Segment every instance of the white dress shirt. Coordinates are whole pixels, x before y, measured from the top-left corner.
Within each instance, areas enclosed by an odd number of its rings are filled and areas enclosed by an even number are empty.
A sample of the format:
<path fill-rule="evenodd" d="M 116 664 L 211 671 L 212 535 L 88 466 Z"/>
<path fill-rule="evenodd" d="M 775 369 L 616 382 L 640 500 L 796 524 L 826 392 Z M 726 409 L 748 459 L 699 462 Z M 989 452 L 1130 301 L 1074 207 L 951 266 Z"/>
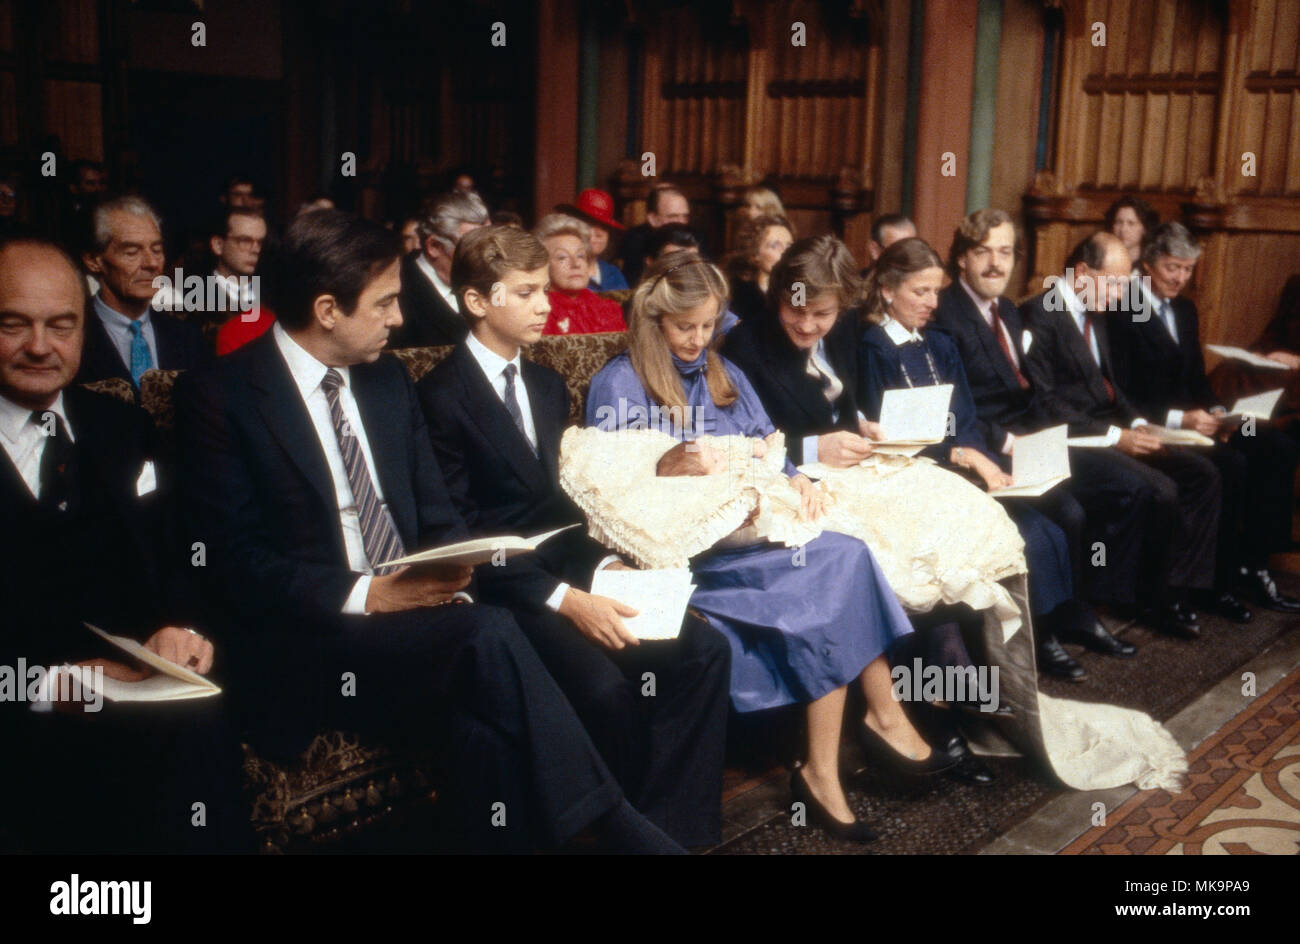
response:
<path fill-rule="evenodd" d="M 458 301 L 451 287 L 440 278 L 434 267 L 425 254 L 421 252 L 417 257 L 416 262 L 417 267 L 429 280 L 433 286 L 455 312 L 460 312 Z"/>
<path fill-rule="evenodd" d="M 295 342 L 277 321 L 272 329 L 275 342 L 288 367 L 295 385 L 306 407 L 329 469 L 339 512 L 339 522 L 350 569 L 361 574 L 344 604 L 342 612 L 346 614 L 364 614 L 373 568 L 365 552 L 359 516 L 331 415 L 328 400 L 321 384 L 329 368 Z M 356 436 L 369 471 L 377 499 L 387 508 L 367 436 L 351 386 L 349 367 L 335 367 L 343 380 L 338 392 L 343 414 Z"/>
<path fill-rule="evenodd" d="M 925 339 L 918 330 L 914 329 L 910 331 L 903 326 L 900 322 L 886 314 L 880 326 L 888 338 L 898 346 L 913 342 L 920 342 Z"/>
<path fill-rule="evenodd" d="M 495 392 L 504 405 L 506 383 L 504 372 L 507 365 L 513 364 L 516 369 L 515 393 L 524 423 L 526 436 L 535 449 L 539 449 L 535 423 L 526 388 L 522 380 L 522 367 L 520 351 L 516 351 L 514 358 L 509 361 L 485 346 L 474 334 L 470 333 L 467 337 L 467 347 Z M 546 601 L 547 608 L 558 612 L 570 585 L 561 581 Z M 620 558 L 616 555 L 609 555 L 600 561 L 596 568 L 597 572 Z"/>
<path fill-rule="evenodd" d="M 467 347 L 482 370 L 499 399 L 504 403 L 506 386 L 505 368 L 512 363 L 515 368 L 515 395 L 523 419 L 525 435 L 535 451 L 538 447 L 537 432 L 526 387 L 523 382 L 521 356 L 517 350 L 512 360 L 507 360 L 489 349 L 472 333 L 467 336 Z"/>
<path fill-rule="evenodd" d="M 1090 340 L 1090 350 L 1093 359 L 1100 370 L 1101 359 L 1095 330 L 1090 336 L 1085 330 L 1088 314 L 1085 306 L 1063 278 L 1056 285 L 1067 307 L 1074 325 L 1082 337 Z M 1107 445 L 1114 445 L 1119 442 L 1122 430 L 1116 426 L 1109 426 L 1106 435 Z M 1138 418 L 1132 422 L 1131 427 L 1135 428 L 1146 424 L 1146 419 Z"/>
<path fill-rule="evenodd" d="M 132 319 L 110 307 L 99 293 L 93 297 L 93 309 L 106 329 L 109 337 L 128 371 L 131 365 L 130 351 L 132 338 L 131 331 Z M 159 367 L 158 353 L 154 327 L 151 318 L 151 310 L 147 308 L 137 320 L 141 326 L 141 331 L 150 352 L 153 367 Z"/>
<path fill-rule="evenodd" d="M 0 443 L 33 496 L 39 499 L 40 479 L 40 465 L 48 438 L 44 426 L 33 421 L 32 409 L 20 406 L 0 395 Z M 40 413 L 51 412 L 57 414 L 62 421 L 70 439 L 75 442 L 75 436 L 65 411 L 61 390 L 52 405 Z"/>
<path fill-rule="evenodd" d="M 1176 321 L 1176 317 L 1171 304 L 1148 289 L 1145 281 L 1139 281 L 1141 289 L 1151 309 L 1152 315 L 1160 321 L 1174 342 L 1178 345 L 1179 339 Z M 1165 426 L 1169 428 L 1181 428 L 1182 421 L 1185 411 L 1171 408 L 1166 415 Z"/>

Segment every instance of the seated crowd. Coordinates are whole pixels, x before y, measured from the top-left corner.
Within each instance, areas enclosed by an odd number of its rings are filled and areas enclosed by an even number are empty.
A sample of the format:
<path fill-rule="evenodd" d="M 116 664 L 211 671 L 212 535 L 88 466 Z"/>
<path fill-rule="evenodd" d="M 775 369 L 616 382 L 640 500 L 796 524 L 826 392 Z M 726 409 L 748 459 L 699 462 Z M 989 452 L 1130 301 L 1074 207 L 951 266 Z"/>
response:
<path fill-rule="evenodd" d="M 199 280 L 170 281 L 160 215 L 140 196 L 107 197 L 81 213 L 88 233 L 70 245 L 18 234 L 0 244 L 0 434 L 7 482 L 5 564 L 20 591 L 1 641 L 0 665 L 85 666 L 123 683 L 147 674 L 83 628 L 89 622 L 202 675 L 217 667 L 222 697 L 89 710 L 32 686 L 25 699 L 6 698 L 2 743 L 18 768 L 44 776 L 6 779 L 7 840 L 31 850 L 252 851 L 239 774 L 239 742 L 275 757 L 294 757 L 320 729 L 341 729 L 435 753 L 454 845 L 483 852 L 563 848 L 582 832 L 607 851 L 676 853 L 717 843 L 730 716 L 799 705 L 806 733 L 790 790 L 816 824 L 846 841 L 868 842 L 876 833 L 855 817 L 840 779 L 844 711 L 870 762 L 911 777 L 941 774 L 984 786 L 996 781 L 951 720 L 974 704 L 904 704 L 891 689 L 893 664 L 972 665 L 978 615 L 960 604 L 907 610 L 886 573 L 932 537 L 977 543 L 976 520 L 1023 547 L 1027 610 L 1040 671 L 1081 683 L 1087 674 L 1063 642 L 1128 659 L 1139 653 L 1102 624 L 1099 608 L 1188 641 L 1201 636 L 1199 609 L 1245 624 L 1254 605 L 1300 614 L 1266 569 L 1269 554 L 1289 549 L 1300 398 L 1288 392 L 1276 423 L 1244 424 L 1217 402 L 1203 360 L 1196 305 L 1184 295 L 1201 249 L 1189 230 L 1127 197 L 1071 253 L 1060 281 L 1018 306 L 1005 294 L 1024 247 L 1010 215 L 988 208 L 961 220 L 945 261 L 897 213 L 877 218 L 865 261 L 830 234 L 799 235 L 771 189 L 746 192 L 722 266 L 713 264 L 681 189 L 653 187 L 644 225 L 623 229 L 608 193 L 588 189 L 528 229 L 495 216 L 471 187 L 458 187 L 388 228 L 313 200 L 280 233 L 266 221 L 250 180 L 235 177 L 199 246 Z M 597 571 L 637 566 L 588 536 L 583 513 L 560 485 L 560 450 L 571 407 L 564 377 L 522 355 L 544 336 L 626 331 L 628 344 L 593 376 L 585 406 L 586 426 L 633 406 L 675 409 L 688 417 L 657 466 L 659 476 L 711 475 L 719 460 L 696 436 L 746 436 L 759 456 L 783 436 L 786 482 L 803 521 L 829 514 L 827 491 L 804 467 L 851 470 L 876 455 L 887 391 L 951 383 L 949 434 L 922 454 L 938 491 L 900 488 L 885 515 L 823 532 L 793 553 L 777 544 L 723 542 L 690 559 L 695 594 L 676 640 L 640 641 L 623 622 L 636 611 L 589 589 Z M 988 499 L 1010 484 L 1017 439 L 1061 424 L 1093 444 L 1069 446 L 1072 477 L 1037 498 Z M 389 566 L 404 554 L 477 535 L 531 534 L 578 525 L 502 566 Z M 175 370 L 175 439 L 162 445 L 145 411 L 85 386 L 118 377 L 137 393 L 150 369 Z M 1294 302 L 1290 322 L 1272 325 L 1264 347 L 1291 390 L 1300 363 Z M 388 349 L 453 345 L 451 353 L 417 383 Z M 1203 433 L 1203 447 L 1169 443 L 1166 428 Z"/>

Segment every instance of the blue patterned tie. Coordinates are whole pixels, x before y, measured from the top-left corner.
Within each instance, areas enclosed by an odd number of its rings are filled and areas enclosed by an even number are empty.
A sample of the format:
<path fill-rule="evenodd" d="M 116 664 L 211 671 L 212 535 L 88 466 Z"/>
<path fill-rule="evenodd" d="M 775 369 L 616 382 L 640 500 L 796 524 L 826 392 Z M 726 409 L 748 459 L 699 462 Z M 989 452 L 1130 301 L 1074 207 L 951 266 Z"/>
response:
<path fill-rule="evenodd" d="M 514 363 L 509 363 L 504 369 L 505 387 L 503 401 L 508 412 L 533 454 L 537 456 L 537 449 L 529 439 L 515 389 L 515 377 L 517 369 Z"/>
<path fill-rule="evenodd" d="M 130 321 L 129 329 L 131 334 L 130 351 L 130 371 L 133 384 L 138 388 L 142 374 L 154 366 L 152 356 L 147 342 L 142 333 L 142 326 L 139 320 Z"/>
<path fill-rule="evenodd" d="M 365 553 L 376 575 L 383 575 L 391 572 L 397 568 L 381 566 L 384 562 L 404 556 L 404 545 L 387 509 L 378 499 L 367 463 L 358 439 L 343 412 L 339 398 L 342 377 L 336 369 L 330 368 L 320 383 L 328 402 L 331 416 L 359 520 Z"/>

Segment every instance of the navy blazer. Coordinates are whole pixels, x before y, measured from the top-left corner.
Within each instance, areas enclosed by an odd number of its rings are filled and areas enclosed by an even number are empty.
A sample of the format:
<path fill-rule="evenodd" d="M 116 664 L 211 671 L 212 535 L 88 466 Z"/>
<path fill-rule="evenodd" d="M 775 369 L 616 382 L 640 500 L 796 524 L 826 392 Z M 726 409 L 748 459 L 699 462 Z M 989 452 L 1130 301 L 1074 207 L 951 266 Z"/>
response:
<path fill-rule="evenodd" d="M 584 516 L 559 485 L 558 462 L 561 438 L 568 419 L 568 393 L 562 377 L 550 369 L 523 357 L 521 374 L 537 433 L 539 451 L 536 456 L 464 342 L 417 385 L 434 452 L 455 506 L 472 533 L 485 535 L 515 533 L 525 536 L 584 521 Z M 543 544 L 536 553 L 511 558 L 501 567 L 482 567 L 478 583 L 487 600 L 540 611 L 561 581 L 587 589 L 594 568 L 608 552 L 577 527 Z"/>
<path fill-rule="evenodd" d="M 1101 361 L 1100 368 L 1068 310 L 1048 311 L 1046 298 L 1060 298 L 1055 292 L 1047 291 L 1027 300 L 1020 308 L 1034 340 L 1025 363 L 1031 380 L 1041 393 L 1052 424 L 1067 423 L 1071 436 L 1102 435 L 1112 425 L 1128 428 L 1140 415 L 1115 378 L 1112 367 L 1107 320 L 1103 315 L 1093 323 Z M 1106 388 L 1106 379 L 1111 381 L 1114 397 L 1112 402 Z"/>
<path fill-rule="evenodd" d="M 0 529 L 6 537 L 0 544 L 0 565 L 13 588 L 0 629 L 0 663 L 13 665 L 12 656 L 23 655 L 29 660 L 80 660 L 96 654 L 111 655 L 81 623 L 84 619 L 112 631 L 144 640 L 167 622 L 191 622 L 197 614 L 185 584 L 190 559 L 176 547 L 168 471 L 157 462 L 155 428 L 146 412 L 112 397 L 73 386 L 64 389 L 64 406 L 72 432 L 80 497 L 79 523 L 68 531 L 50 522 L 7 455 L 0 449 Z M 156 489 L 138 495 L 137 483 L 146 461 L 155 462 Z"/>
<path fill-rule="evenodd" d="M 467 323 L 460 313 L 451 307 L 416 264 L 421 251 L 417 250 L 403 257 L 400 268 L 401 286 L 398 301 L 404 323 L 391 333 L 389 348 L 452 345 L 463 339 L 468 331 Z"/>
<path fill-rule="evenodd" d="M 785 434 L 788 458 L 796 465 L 803 464 L 803 437 L 841 430 L 858 431 L 858 372 L 857 343 L 859 312 L 855 309 L 843 312 L 824 340 L 827 361 L 843 385 L 843 391 L 833 405 L 828 401 L 818 380 L 807 374 L 807 353 L 798 349 L 789 339 L 770 305 L 746 317 L 726 335 L 722 348 L 723 355 L 741 369 L 755 390 L 773 425 Z"/>
<path fill-rule="evenodd" d="M 1111 317 L 1111 344 L 1117 381 L 1137 408 L 1153 422 L 1163 423 L 1170 409 L 1208 409 L 1218 403 L 1208 381 L 1199 334 L 1197 308 L 1188 298 L 1178 297 L 1170 300 L 1179 337 L 1176 343 L 1144 294 L 1140 318 L 1145 315 L 1145 320 L 1138 320 L 1126 312 Z"/>
<path fill-rule="evenodd" d="M 154 329 L 157 352 L 156 368 L 166 370 L 194 370 L 205 366 L 214 360 L 214 353 L 197 324 L 181 320 L 154 308 L 149 316 Z M 76 382 L 85 383 L 116 377 L 132 382 L 129 366 L 125 363 L 92 305 L 88 303 L 82 359 Z"/>
<path fill-rule="evenodd" d="M 331 474 L 310 416 L 271 332 L 199 372 L 180 376 L 176 386 L 176 425 L 184 507 L 189 534 L 206 545 L 207 559 L 203 571 L 215 604 L 239 618 L 238 626 L 247 632 L 285 634 L 329 631 L 359 577 L 348 565 Z M 375 462 L 375 472 L 393 521 L 408 553 L 467 537 L 465 525 L 453 507 L 430 446 L 423 413 L 406 369 L 397 358 L 385 355 L 372 363 L 351 366 L 350 381 Z"/>
<path fill-rule="evenodd" d="M 1040 397 L 1024 367 L 1023 332 L 1025 327 L 1014 305 L 1006 298 L 998 298 L 998 313 L 1008 329 L 1023 372 L 1032 383 L 1028 390 L 1022 388 L 994 333 L 961 285 L 956 280 L 940 291 L 929 333 L 943 332 L 954 342 L 961 358 L 976 409 L 976 426 L 987 450 L 1000 454 L 1008 432 L 1018 435 L 1034 432 L 1050 424 Z"/>
<path fill-rule="evenodd" d="M 925 450 L 930 454 L 938 453 L 945 461 L 948 450 L 955 446 L 977 449 L 997 463 L 1003 458 L 988 449 L 980 432 L 976 408 L 957 347 L 952 338 L 940 332 L 923 331 L 922 338 L 931 355 L 938 376 L 934 380 L 935 384 L 952 383 L 954 388 L 949 407 L 955 420 L 954 433 L 946 438 L 942 446 Z M 870 419 L 878 421 L 885 390 L 908 387 L 902 372 L 899 348 L 880 325 L 871 325 L 865 332 L 861 347 L 861 391 L 860 400 L 864 414 Z M 930 379 L 924 378 L 916 386 L 929 385 Z"/>

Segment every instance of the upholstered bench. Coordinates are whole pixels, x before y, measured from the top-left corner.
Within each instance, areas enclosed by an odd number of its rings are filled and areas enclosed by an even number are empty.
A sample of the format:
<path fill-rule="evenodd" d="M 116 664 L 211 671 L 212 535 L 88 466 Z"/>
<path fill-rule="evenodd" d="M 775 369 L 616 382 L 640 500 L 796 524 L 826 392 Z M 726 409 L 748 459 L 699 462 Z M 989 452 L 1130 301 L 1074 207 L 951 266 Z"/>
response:
<path fill-rule="evenodd" d="M 436 797 L 432 760 L 429 756 L 393 751 L 340 730 L 320 733 L 294 763 L 277 763 L 259 755 L 250 744 L 243 745 L 245 789 L 260 850 L 269 853 L 332 847 L 413 804 L 430 802 Z M 607 360 L 626 346 L 625 333 L 545 337 L 527 352 L 527 357 L 558 372 L 564 379 L 570 395 L 570 422 L 581 423 L 589 380 Z M 170 438 L 174 423 L 173 387 L 178 371 L 149 370 L 141 379 L 140 403 L 150 414 L 165 440 Z M 451 347 L 397 349 L 383 356 L 398 356 L 416 382 L 448 355 Z M 125 380 L 113 379 L 86 385 L 91 388 L 134 403 L 133 389 Z"/>

